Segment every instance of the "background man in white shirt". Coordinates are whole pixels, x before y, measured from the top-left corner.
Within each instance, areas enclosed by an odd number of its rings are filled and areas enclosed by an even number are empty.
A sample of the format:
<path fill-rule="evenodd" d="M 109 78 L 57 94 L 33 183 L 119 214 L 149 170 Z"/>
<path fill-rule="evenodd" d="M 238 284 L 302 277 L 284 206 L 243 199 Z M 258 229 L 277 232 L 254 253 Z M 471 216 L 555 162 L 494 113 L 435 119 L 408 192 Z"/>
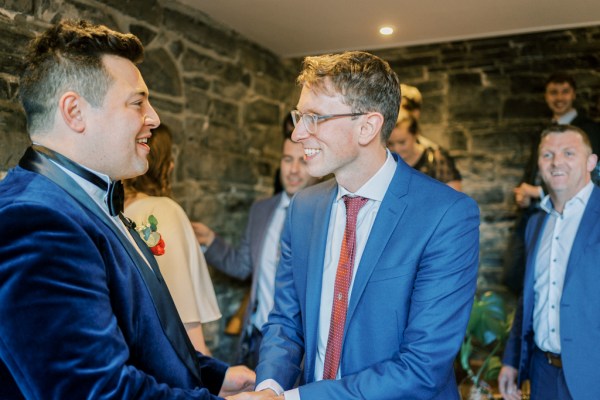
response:
<path fill-rule="evenodd" d="M 600 388 L 594 383 L 600 381 L 600 352 L 595 350 L 600 337 L 599 313 L 600 299 L 598 288 L 600 277 L 598 262 L 600 254 L 600 189 L 591 183 L 591 172 L 596 166 L 597 156 L 593 154 L 588 136 L 581 129 L 568 125 L 557 125 L 542 132 L 538 161 L 540 172 L 549 193 L 541 202 L 542 210 L 531 217 L 526 230 L 526 245 L 527 263 L 523 292 L 503 358 L 504 365 L 498 378 L 500 391 L 507 400 L 521 399 L 520 384 L 525 380 L 531 380 L 531 400 L 558 399 L 562 400 L 600 398 Z"/>

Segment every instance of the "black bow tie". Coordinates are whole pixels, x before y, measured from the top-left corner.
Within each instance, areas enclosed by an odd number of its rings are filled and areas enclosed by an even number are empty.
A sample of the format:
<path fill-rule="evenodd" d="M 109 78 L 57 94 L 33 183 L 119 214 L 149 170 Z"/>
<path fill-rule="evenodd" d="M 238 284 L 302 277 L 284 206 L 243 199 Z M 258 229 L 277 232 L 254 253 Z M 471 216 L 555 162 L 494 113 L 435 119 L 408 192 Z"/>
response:
<path fill-rule="evenodd" d="M 117 216 L 124 210 L 124 189 L 121 181 L 113 181 L 109 184 L 97 175 L 93 173 L 59 153 L 40 145 L 35 144 L 31 147 L 36 151 L 44 155 L 48 158 L 101 189 L 106 192 L 105 201 L 108 207 L 110 216 Z"/>

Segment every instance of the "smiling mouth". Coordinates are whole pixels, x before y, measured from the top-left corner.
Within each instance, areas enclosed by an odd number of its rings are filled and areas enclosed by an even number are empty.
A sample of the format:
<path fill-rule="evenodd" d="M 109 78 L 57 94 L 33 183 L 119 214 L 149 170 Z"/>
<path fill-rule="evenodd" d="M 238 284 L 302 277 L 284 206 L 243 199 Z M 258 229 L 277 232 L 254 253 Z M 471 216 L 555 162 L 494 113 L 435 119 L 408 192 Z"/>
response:
<path fill-rule="evenodd" d="M 137 139 L 136 142 L 139 143 L 143 144 L 147 144 L 148 140 L 148 138 L 144 138 L 140 139 Z"/>
<path fill-rule="evenodd" d="M 316 155 L 322 151 L 320 149 L 306 148 L 305 147 L 304 152 L 305 156 L 307 157 L 311 157 Z"/>

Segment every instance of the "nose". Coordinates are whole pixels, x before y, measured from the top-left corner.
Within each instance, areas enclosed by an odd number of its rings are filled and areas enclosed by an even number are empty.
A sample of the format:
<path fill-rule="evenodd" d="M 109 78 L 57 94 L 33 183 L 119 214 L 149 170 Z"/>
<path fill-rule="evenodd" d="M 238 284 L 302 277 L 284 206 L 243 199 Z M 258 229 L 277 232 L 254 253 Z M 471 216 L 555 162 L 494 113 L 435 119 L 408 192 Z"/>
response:
<path fill-rule="evenodd" d="M 299 159 L 294 159 L 291 165 L 291 167 L 290 172 L 294 174 L 298 173 L 300 169 L 301 160 Z"/>
<path fill-rule="evenodd" d="M 291 137 L 292 141 L 297 142 L 299 142 L 309 137 L 310 133 L 305 128 L 303 123 L 299 121 L 294 128 L 293 133 L 292 131 Z"/>
<path fill-rule="evenodd" d="M 560 164 L 564 161 L 564 157 L 560 154 L 556 154 L 552 157 L 551 162 L 552 160 L 552 165 L 555 166 Z"/>
<path fill-rule="evenodd" d="M 148 103 L 147 111 L 144 117 L 144 124 L 150 126 L 151 129 L 157 128 L 160 124 L 160 119 L 158 115 L 152 106 Z"/>

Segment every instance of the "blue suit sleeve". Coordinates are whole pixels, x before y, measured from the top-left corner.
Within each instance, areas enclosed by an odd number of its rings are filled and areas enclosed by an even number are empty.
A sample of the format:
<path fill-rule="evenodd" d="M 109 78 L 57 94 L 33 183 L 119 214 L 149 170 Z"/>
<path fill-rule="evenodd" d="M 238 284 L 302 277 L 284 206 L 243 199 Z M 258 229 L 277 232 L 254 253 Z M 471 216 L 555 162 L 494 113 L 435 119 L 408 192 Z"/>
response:
<path fill-rule="evenodd" d="M 252 274 L 253 270 L 251 247 L 252 240 L 251 233 L 251 229 L 256 208 L 256 203 L 254 203 L 250 210 L 248 223 L 243 237 L 237 248 L 234 247 L 227 243 L 222 237 L 216 236 L 213 242 L 208 248 L 204 255 L 208 263 L 220 271 L 228 275 L 241 280 L 247 279 Z"/>
<path fill-rule="evenodd" d="M 523 318 L 523 297 L 520 296 L 509 336 L 504 351 L 502 360 L 503 364 L 511 366 L 519 370 L 519 362 L 521 350 L 521 337 Z"/>
<path fill-rule="evenodd" d="M 296 381 L 300 373 L 300 367 L 304 352 L 303 325 L 299 302 L 294 282 L 290 245 L 291 241 L 291 213 L 288 212 L 282 233 L 280 245 L 281 253 L 280 260 L 276 275 L 274 308 L 269 315 L 268 322 L 262 327 L 263 339 L 262 343 L 269 346 L 261 345 L 259 358 L 260 362 L 256 369 L 258 384 L 266 379 L 273 379 L 285 389 L 291 388 Z M 291 211 L 294 198 L 288 209 Z"/>

